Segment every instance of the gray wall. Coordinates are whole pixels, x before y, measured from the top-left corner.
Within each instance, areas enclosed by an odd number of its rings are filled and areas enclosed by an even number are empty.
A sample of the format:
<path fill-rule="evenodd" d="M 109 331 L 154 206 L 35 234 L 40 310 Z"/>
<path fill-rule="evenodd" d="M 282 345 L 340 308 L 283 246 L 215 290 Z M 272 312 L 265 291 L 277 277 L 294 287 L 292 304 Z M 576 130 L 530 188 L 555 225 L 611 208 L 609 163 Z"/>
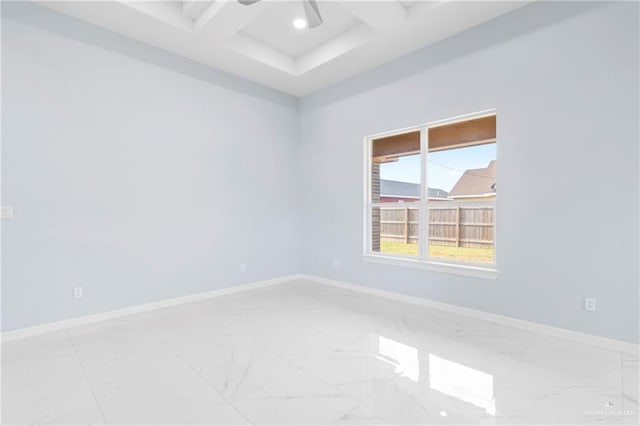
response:
<path fill-rule="evenodd" d="M 3 331 L 299 272 L 299 261 L 294 237 L 297 209 L 292 195 L 298 136 L 297 99 L 185 60 L 29 3 L 2 3 L 2 203 L 15 207 L 15 219 L 2 222 L 2 309 Z M 84 285 L 85 299 L 73 300 L 72 287 Z M 246 273 L 240 273 L 240 263 L 247 263 Z"/>
<path fill-rule="evenodd" d="M 638 4 L 550 3 L 532 5 L 300 100 L 280 93 L 194 63 L 34 5 L 3 3 L 2 36 L 2 202 L 15 207 L 16 218 L 2 223 L 2 309 L 3 331 L 298 272 L 309 273 L 618 339 L 638 343 Z M 365 135 L 495 107 L 498 112 L 499 186 L 497 252 L 500 274 L 496 282 L 362 262 L 362 140 Z M 581 308 L 585 296 L 598 298 L 598 312 L 589 314 Z M 79 301 L 72 299 L 72 287 L 83 284 L 87 297 Z M 247 271 L 241 274 L 238 264 L 247 263 Z"/>
<path fill-rule="evenodd" d="M 305 98 L 301 102 L 301 160 L 304 164 L 304 190 L 301 201 L 306 234 L 303 252 L 303 272 L 518 318 L 638 343 L 638 70 L 638 7 L 636 3 L 611 4 L 546 2 L 532 5 Z M 485 280 L 362 262 L 363 136 L 482 110 L 498 108 L 498 144 L 497 257 L 500 274 L 496 281 Z M 598 311 L 590 314 L 582 309 L 584 296 L 597 298 Z M 334 257 L 340 262 L 338 268 L 333 267 Z"/>

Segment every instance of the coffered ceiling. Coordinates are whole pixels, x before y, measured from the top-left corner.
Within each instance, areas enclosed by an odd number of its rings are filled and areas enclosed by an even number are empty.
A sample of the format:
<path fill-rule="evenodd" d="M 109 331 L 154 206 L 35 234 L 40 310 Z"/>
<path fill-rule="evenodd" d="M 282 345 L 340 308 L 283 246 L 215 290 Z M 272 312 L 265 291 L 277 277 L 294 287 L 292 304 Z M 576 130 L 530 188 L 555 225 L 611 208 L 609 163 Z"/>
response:
<path fill-rule="evenodd" d="M 302 1 L 264 0 L 246 7 L 235 0 L 112 1 L 43 1 L 45 6 L 182 56 L 298 96 L 304 95 L 420 48 L 525 5 L 528 1 L 459 1 L 455 0 L 425 1 L 394 0 L 362 1 L 317 1 L 324 23 L 316 28 L 296 29 L 292 22 L 305 17 Z"/>

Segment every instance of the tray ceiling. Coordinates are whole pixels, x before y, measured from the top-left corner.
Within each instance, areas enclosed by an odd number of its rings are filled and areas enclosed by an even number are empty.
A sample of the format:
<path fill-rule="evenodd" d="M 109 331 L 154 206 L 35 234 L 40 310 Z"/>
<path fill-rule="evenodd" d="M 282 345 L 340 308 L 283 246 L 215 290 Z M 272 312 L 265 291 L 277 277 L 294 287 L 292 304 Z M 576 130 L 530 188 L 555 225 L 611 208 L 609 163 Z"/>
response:
<path fill-rule="evenodd" d="M 374 1 L 317 1 L 324 23 L 315 29 L 295 29 L 292 23 L 296 19 L 305 17 L 301 1 L 264 0 L 250 6 L 244 6 L 233 0 L 139 1 L 113 1 L 45 1 L 40 3 L 47 7 L 185 57 L 297 96 L 302 96 L 450 36 L 522 6 L 530 1 L 420 1 L 398 0 Z"/>

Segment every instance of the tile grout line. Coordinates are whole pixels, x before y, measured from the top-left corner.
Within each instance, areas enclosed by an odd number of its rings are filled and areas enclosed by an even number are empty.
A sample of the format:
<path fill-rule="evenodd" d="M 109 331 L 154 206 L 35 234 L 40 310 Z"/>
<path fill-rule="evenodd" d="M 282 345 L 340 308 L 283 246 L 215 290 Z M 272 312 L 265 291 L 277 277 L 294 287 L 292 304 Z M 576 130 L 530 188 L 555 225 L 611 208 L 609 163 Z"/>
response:
<path fill-rule="evenodd" d="M 624 353 L 620 352 L 620 384 L 621 388 L 620 392 L 621 400 L 621 405 L 620 409 L 622 410 L 622 424 L 625 425 L 627 424 L 627 420 L 625 414 L 625 391 L 624 368 Z"/>
<path fill-rule="evenodd" d="M 359 400 L 341 391 L 337 386 L 326 381 L 322 378 L 314 375 L 306 371 L 313 363 L 323 358 L 322 357 L 311 361 L 302 366 L 300 366 L 293 364 L 295 369 L 307 375 L 311 378 L 333 389 L 341 395 L 353 401 L 356 405 L 349 411 L 342 416 L 336 419 L 330 424 L 333 426 L 343 417 L 353 411 L 365 405 L 370 400 L 374 398 L 376 394 L 372 394 L 361 400 Z M 291 372 L 274 382 L 250 393 L 247 396 L 257 392 L 267 386 L 274 385 L 294 373 Z M 363 338 L 365 336 L 360 336 L 346 343 L 337 350 L 348 347 Z M 454 337 L 456 333 L 455 329 L 443 339 L 443 343 Z M 388 380 L 387 384 L 393 384 L 399 377 L 395 377 Z M 375 330 L 376 332 L 385 328 L 384 326 L 381 326 Z M 276 354 L 288 361 L 286 357 L 276 353 Z M 261 346 L 265 349 L 273 353 L 275 353 L 268 348 Z M 412 366 L 421 361 L 417 360 Z M 336 351 L 332 351 L 325 355 L 328 355 Z M 411 312 L 419 312 L 419 307 L 417 310 Z M 409 368 L 408 365 L 403 371 Z"/>
<path fill-rule="evenodd" d="M 280 358 L 293 367 L 290 371 L 271 383 L 268 383 L 246 394 L 243 398 L 248 397 L 267 387 L 278 383 L 284 380 L 296 372 L 306 374 L 313 379 L 318 381 L 323 384 L 327 385 L 345 397 L 355 402 L 357 407 L 360 401 L 356 400 L 348 395 L 345 394 L 334 386 L 323 381 L 303 370 L 314 361 L 312 361 L 303 366 L 299 366 L 294 362 L 290 360 L 285 356 L 266 347 L 264 343 L 258 343 L 255 346 Z M 179 355 L 170 350 L 175 356 L 191 370 L 209 387 L 217 393 L 233 408 L 244 418 L 251 424 L 255 425 L 235 404 L 214 388 L 185 360 Z M 155 333 L 151 330 L 143 322 L 133 319 L 151 335 L 163 345 L 168 347 L 167 343 Z M 352 342 L 358 341 L 359 337 Z M 301 314 L 307 311 L 300 311 Z M 328 334 L 322 333 L 328 336 Z"/>
<path fill-rule="evenodd" d="M 210 384 L 190 365 L 182 358 L 179 356 L 177 356 L 193 373 L 197 375 L 199 379 L 207 385 L 207 386 L 220 395 L 222 399 L 226 402 L 251 425 L 255 425 L 256 424 L 243 413 L 233 402 L 226 398 L 223 394 L 219 392 Z"/>
<path fill-rule="evenodd" d="M 318 360 L 326 357 L 326 354 L 311 361 L 298 365 L 294 362 L 290 362 L 288 357 L 281 354 L 265 346 L 268 341 L 266 340 L 261 343 L 256 343 L 256 346 L 276 355 L 285 360 L 292 365 L 293 369 L 275 382 L 263 386 L 235 400 L 235 402 L 241 402 L 242 399 L 246 398 L 267 387 L 280 382 L 292 374 L 296 371 L 300 371 L 335 390 L 340 394 L 356 402 L 352 410 L 347 411 L 344 415 L 348 414 L 354 410 L 365 405 L 369 401 L 371 401 L 374 395 L 368 397 L 361 401 L 349 395 L 344 394 L 340 389 L 333 385 L 324 381 L 324 378 L 318 377 L 311 373 L 309 367 Z M 136 323 L 151 336 L 159 342 L 167 350 L 168 354 L 175 356 L 191 370 L 210 388 L 234 409 L 242 418 L 246 419 L 249 423 L 253 423 L 248 417 L 229 400 L 205 380 L 205 375 L 201 375 L 197 370 L 188 363 L 188 355 L 183 358 L 180 354 L 180 347 L 170 344 L 171 339 L 161 338 L 163 329 L 153 330 L 153 325 L 144 318 L 129 317 L 135 323 Z M 545 335 L 536 332 L 532 332 L 532 337 L 516 359 L 508 374 L 512 375 L 515 370 L 522 365 L 527 355 L 531 353 L 532 349 L 540 343 L 540 339 L 545 340 Z M 66 336 L 74 352 L 75 357 L 81 368 L 95 399 L 98 409 L 106 425 L 106 420 L 99 404 L 84 367 L 69 331 L 65 330 Z M 624 371 L 625 361 L 627 356 L 624 352 L 616 351 L 619 355 L 620 377 L 620 393 L 622 397 L 622 405 L 621 409 L 624 409 L 624 386 L 626 382 Z M 443 341 L 443 343 L 452 341 L 456 339 L 457 335 L 457 331 L 451 331 Z M 341 344 L 341 349 L 349 346 L 363 337 L 358 337 L 353 340 L 349 339 L 349 343 Z M 225 326 L 221 320 L 212 318 L 211 323 L 216 326 Z M 387 328 L 379 325 L 378 329 L 374 327 L 374 333 L 379 334 Z M 193 422 L 218 412 L 213 410 L 197 419 L 189 421 Z M 385 319 L 385 323 L 389 322 L 393 325 L 393 320 Z M 624 424 L 630 424 L 625 422 L 626 418 L 622 418 Z M 339 418 L 333 421 L 334 423 L 342 419 Z M 329 337 L 330 334 L 321 333 Z M 390 380 L 393 382 L 398 378 L 395 378 Z M 321 312 L 322 316 L 328 313 Z M 369 313 L 367 310 L 362 312 Z M 473 424 L 482 420 L 480 419 Z M 629 408 L 633 408 L 630 404 Z"/>
<path fill-rule="evenodd" d="M 624 413 L 625 400 L 624 385 L 624 357 L 622 353 L 622 352 L 619 353 L 620 357 L 620 385 L 621 409 Z M 623 418 L 623 424 L 627 423 L 624 420 L 624 416 Z"/>
<path fill-rule="evenodd" d="M 513 373 L 521 363 L 525 356 L 533 345 L 534 345 L 538 338 L 539 334 L 535 333 L 534 333 L 533 337 L 529 343 L 526 346 L 518 358 L 516 362 L 509 372 L 509 375 L 513 374 Z"/>
<path fill-rule="evenodd" d="M 356 404 L 354 408 L 360 406 L 360 401 L 344 393 L 339 389 L 333 385 L 305 371 L 307 367 L 317 360 L 311 361 L 302 366 L 298 365 L 283 355 L 270 349 L 263 344 L 265 343 L 260 343 L 255 346 L 274 355 L 275 355 L 291 365 L 292 369 L 281 377 L 270 383 L 268 383 L 246 394 L 241 398 L 247 398 L 256 393 L 268 387 L 279 383 L 285 380 L 292 375 L 296 373 L 302 373 L 308 376 L 312 379 L 335 390 L 337 393 L 351 400 Z M 221 394 L 222 398 L 227 402 L 250 423 L 255 425 L 256 423 L 252 422 L 236 405 Z M 176 354 L 177 357 L 184 363 L 210 387 L 212 386 L 192 367 L 182 358 Z M 148 331 L 164 344 L 166 344 L 150 330 Z M 360 339 L 359 337 L 349 343 L 350 345 Z"/>
<path fill-rule="evenodd" d="M 197 371 L 185 360 L 178 354 L 173 351 L 167 343 L 147 327 L 147 325 L 140 321 L 134 320 L 141 326 L 152 336 L 164 346 L 179 360 L 200 379 L 203 383 L 217 394 L 235 410 L 239 414 L 252 425 L 256 424 L 252 421 L 243 413 L 229 400 L 220 392 L 216 389 L 208 382 L 204 378 L 201 374 Z M 197 421 L 198 419 L 193 420 Z"/>
<path fill-rule="evenodd" d="M 324 385 L 336 391 L 337 393 L 354 402 L 355 406 L 350 410 L 330 423 L 333 426 L 343 417 L 364 404 L 368 400 L 376 396 L 373 394 L 361 401 L 343 392 L 336 386 L 326 381 L 322 378 L 316 376 L 306 371 L 306 369 L 313 365 L 317 361 L 330 354 L 336 351 L 332 351 L 321 357 L 308 362 L 302 366 L 297 365 L 291 361 L 291 363 L 297 372 L 302 373 Z M 246 395 L 245 397 L 249 397 L 253 394 L 265 388 L 265 387 L 274 385 L 284 380 L 296 372 L 292 371 L 279 379 L 268 385 L 266 385 Z M 364 336 L 360 336 L 342 346 L 337 350 L 348 347 L 352 344 L 356 343 Z M 273 351 L 266 347 L 261 345 L 265 349 L 279 356 L 289 362 L 288 358 L 280 354 Z M 395 379 L 391 379 L 392 382 Z"/>
<path fill-rule="evenodd" d="M 522 352 L 518 357 L 516 361 L 512 367 L 506 375 L 510 377 L 517 369 L 520 365 L 525 356 L 532 346 L 534 345 L 540 334 L 536 333 L 533 333 L 533 337 L 531 340 L 526 346 Z M 474 423 L 474 424 L 478 424 L 484 418 L 484 414 Z M 492 401 L 495 403 L 495 393 Z M 495 415 L 494 418 L 498 418 Z"/>
<path fill-rule="evenodd" d="M 351 396 L 344 393 L 340 389 L 333 385 L 305 371 L 305 367 L 306 368 L 314 362 L 311 362 L 305 366 L 301 367 L 292 363 L 293 369 L 288 373 L 271 383 L 263 386 L 247 394 L 242 398 L 248 398 L 267 387 L 275 385 L 285 380 L 291 376 L 296 373 L 302 373 L 312 379 L 317 381 L 318 383 L 322 384 L 331 388 L 339 394 L 352 401 L 356 404 L 353 408 L 357 408 L 361 405 L 361 401 L 359 401 Z M 334 425 L 341 417 L 328 424 Z M 286 358 L 278 354 L 276 354 L 284 359 L 289 362 Z M 263 348 L 273 353 L 276 352 L 271 351 L 267 348 Z M 347 412 L 345 415 L 349 413 Z M 373 397 L 374 395 L 370 396 Z"/>
<path fill-rule="evenodd" d="M 72 339 L 70 335 L 66 329 L 65 333 L 71 346 L 75 356 L 79 364 L 93 397 L 99 412 L 105 425 L 107 425 L 106 418 L 104 414 L 101 406 L 96 395 L 87 373 L 76 349 Z"/>

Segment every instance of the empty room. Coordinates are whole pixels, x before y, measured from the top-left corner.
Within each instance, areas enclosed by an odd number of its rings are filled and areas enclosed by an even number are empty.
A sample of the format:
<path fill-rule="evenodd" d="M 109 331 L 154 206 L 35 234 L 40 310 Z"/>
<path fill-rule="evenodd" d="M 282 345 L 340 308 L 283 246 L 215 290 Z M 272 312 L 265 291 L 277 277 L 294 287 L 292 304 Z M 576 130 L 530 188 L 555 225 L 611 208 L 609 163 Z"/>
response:
<path fill-rule="evenodd" d="M 1 1 L 1 279 L 0 416 L 2 425 L 322 425 L 369 424 L 640 425 L 639 389 L 640 311 L 640 3 L 633 1 L 178 0 L 20 1 Z"/>

